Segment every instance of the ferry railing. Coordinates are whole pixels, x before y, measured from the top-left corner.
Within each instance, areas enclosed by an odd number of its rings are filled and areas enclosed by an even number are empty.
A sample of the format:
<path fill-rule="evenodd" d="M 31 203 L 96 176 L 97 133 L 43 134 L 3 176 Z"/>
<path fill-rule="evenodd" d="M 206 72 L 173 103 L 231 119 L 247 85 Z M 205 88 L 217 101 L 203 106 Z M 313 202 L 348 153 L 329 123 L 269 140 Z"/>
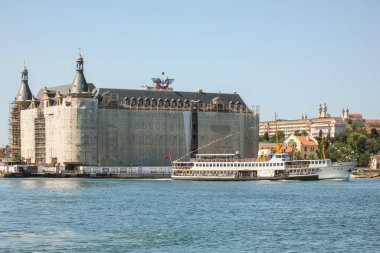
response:
<path fill-rule="evenodd" d="M 263 159 L 249 158 L 227 159 L 208 159 L 196 158 L 192 158 L 191 157 L 190 162 L 265 162 L 269 160 L 267 159 Z"/>

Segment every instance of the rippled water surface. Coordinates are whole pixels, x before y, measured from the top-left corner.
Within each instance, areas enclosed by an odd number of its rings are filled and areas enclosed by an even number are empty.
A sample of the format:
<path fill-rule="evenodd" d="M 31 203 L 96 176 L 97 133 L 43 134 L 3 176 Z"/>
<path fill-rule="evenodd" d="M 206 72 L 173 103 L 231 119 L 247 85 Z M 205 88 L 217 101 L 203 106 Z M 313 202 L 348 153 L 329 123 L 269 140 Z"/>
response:
<path fill-rule="evenodd" d="M 277 182 L 202 182 L 159 180 L 83 179 L 7 179 L 1 178 L 0 183 L 0 252 L 380 252 L 380 179 L 353 179 L 349 181 Z"/>

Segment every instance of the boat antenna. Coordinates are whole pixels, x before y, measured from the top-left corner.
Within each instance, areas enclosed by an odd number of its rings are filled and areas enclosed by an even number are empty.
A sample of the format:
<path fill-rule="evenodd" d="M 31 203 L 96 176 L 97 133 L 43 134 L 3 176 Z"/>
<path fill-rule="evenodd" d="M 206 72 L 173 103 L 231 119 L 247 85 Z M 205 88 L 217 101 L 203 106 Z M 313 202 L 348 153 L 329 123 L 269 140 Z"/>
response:
<path fill-rule="evenodd" d="M 279 140 L 278 135 L 278 129 L 277 120 L 277 116 L 278 116 L 276 112 L 275 113 L 275 126 L 276 142 L 276 152 L 277 154 L 281 153 L 280 150 Z"/>

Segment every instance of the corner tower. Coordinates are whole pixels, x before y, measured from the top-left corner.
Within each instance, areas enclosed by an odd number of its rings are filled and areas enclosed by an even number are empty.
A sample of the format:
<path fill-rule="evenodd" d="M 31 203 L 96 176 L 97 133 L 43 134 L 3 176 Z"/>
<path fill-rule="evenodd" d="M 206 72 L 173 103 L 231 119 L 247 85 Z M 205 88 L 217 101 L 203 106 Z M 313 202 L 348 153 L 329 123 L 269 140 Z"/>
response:
<path fill-rule="evenodd" d="M 10 104 L 9 127 L 9 143 L 12 149 L 12 160 L 16 162 L 21 162 L 21 123 L 20 118 L 21 110 L 27 109 L 31 102 L 32 98 L 32 93 L 29 87 L 28 82 L 28 71 L 25 65 L 21 71 L 21 84 L 18 92 L 16 96 L 14 101 Z"/>
<path fill-rule="evenodd" d="M 70 94 L 76 94 L 87 93 L 89 92 L 88 85 L 85 78 L 83 71 L 84 71 L 83 66 L 84 61 L 83 58 L 79 52 L 79 56 L 76 61 L 76 72 L 72 85 Z"/>
<path fill-rule="evenodd" d="M 18 93 L 16 97 L 16 101 L 20 102 L 24 102 L 32 99 L 32 94 L 29 87 L 28 82 L 28 71 L 25 65 L 21 71 L 21 84 Z"/>

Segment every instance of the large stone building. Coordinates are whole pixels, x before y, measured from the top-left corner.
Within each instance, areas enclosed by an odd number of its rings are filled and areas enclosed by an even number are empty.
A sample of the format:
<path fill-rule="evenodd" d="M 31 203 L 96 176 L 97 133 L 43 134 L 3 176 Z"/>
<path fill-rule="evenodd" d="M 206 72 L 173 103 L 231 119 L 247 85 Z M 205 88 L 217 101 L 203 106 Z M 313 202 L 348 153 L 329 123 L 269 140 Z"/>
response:
<path fill-rule="evenodd" d="M 277 120 L 277 125 L 278 131 L 283 131 L 286 137 L 293 134 L 297 131 L 299 132 L 306 131 L 310 136 L 314 137 L 318 137 L 321 131 L 323 137 L 329 136 L 334 137 L 345 130 L 347 125 L 346 119 L 344 118 L 344 114 L 340 117 L 332 117 L 327 111 L 327 104 L 322 105 L 319 105 L 318 112 L 318 116 L 314 118 L 308 118 L 305 114 L 301 119 L 291 120 Z M 276 131 L 276 121 L 267 121 L 265 122 L 260 122 L 260 128 L 259 133 L 262 137 L 266 132 L 270 135 L 274 135 Z M 348 114 L 348 108 L 347 111 Z"/>
<path fill-rule="evenodd" d="M 28 71 L 24 68 L 21 74 L 21 86 L 16 98 L 11 104 L 10 123 L 10 141 L 14 154 L 29 164 L 39 164 L 64 165 L 69 169 L 81 165 L 110 166 L 157 166 L 168 165 L 169 161 L 164 156 L 169 153 L 172 159 L 192 156 L 198 152 L 205 153 L 231 153 L 239 151 L 242 157 L 252 157 L 257 154 L 259 114 L 256 108 L 248 107 L 237 93 L 207 93 L 202 91 L 188 92 L 175 91 L 169 86 L 174 80 L 166 78 L 153 78 L 153 86 L 144 86 L 142 90 L 98 88 L 93 84 L 87 82 L 83 72 L 83 59 L 80 54 L 76 64 L 76 74 L 72 84 L 41 89 L 35 97 L 28 87 Z"/>

